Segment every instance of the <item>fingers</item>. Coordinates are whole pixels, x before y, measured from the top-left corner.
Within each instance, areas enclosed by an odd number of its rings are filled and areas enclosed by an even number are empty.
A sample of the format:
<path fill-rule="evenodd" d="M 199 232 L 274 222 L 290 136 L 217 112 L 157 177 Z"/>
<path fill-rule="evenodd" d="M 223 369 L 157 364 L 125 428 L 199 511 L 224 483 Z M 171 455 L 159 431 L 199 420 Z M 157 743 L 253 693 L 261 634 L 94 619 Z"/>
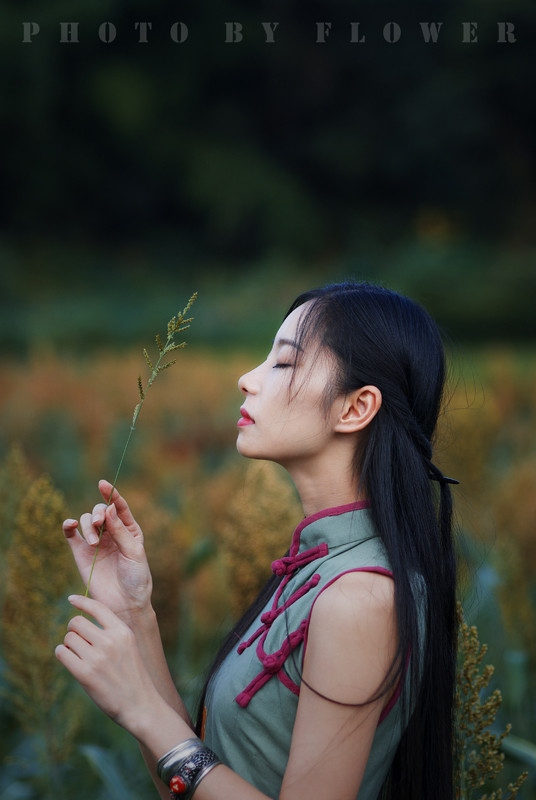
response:
<path fill-rule="evenodd" d="M 111 537 L 122 554 L 128 556 L 133 556 L 139 551 L 143 541 L 143 536 L 138 526 L 134 532 L 127 528 L 117 511 L 115 503 L 111 503 L 106 510 L 105 515 L 105 527 L 107 532 Z"/>
<path fill-rule="evenodd" d="M 126 501 L 119 493 L 117 489 L 113 489 L 112 500 L 117 510 L 117 513 L 125 525 L 136 525 L 135 520 Z M 99 489 L 106 503 L 108 503 L 112 489 L 112 484 L 105 480 L 99 480 Z"/>
<path fill-rule="evenodd" d="M 104 513 L 102 516 L 102 520 L 96 527 L 93 522 L 93 515 L 89 513 L 84 513 L 80 519 L 80 525 L 81 533 L 86 542 L 91 545 L 95 545 L 98 543 L 100 535 L 100 529 L 104 522 Z"/>
<path fill-rule="evenodd" d="M 114 503 L 112 503 L 108 506 L 101 504 L 95 506 L 92 513 L 86 513 L 81 516 L 80 521 L 80 526 L 83 538 L 91 545 L 97 544 L 100 538 L 103 527 L 109 533 L 119 547 L 119 539 L 126 533 L 126 529 L 122 522 L 119 518 Z"/>
<path fill-rule="evenodd" d="M 103 633 L 102 629 L 83 616 L 74 616 L 68 623 L 67 628 L 67 632 L 64 638 L 64 645 L 81 659 L 89 655 L 89 648 L 99 644 L 102 640 Z"/>
<path fill-rule="evenodd" d="M 100 539 L 102 531 L 105 526 L 109 529 L 106 523 L 111 520 L 113 525 L 117 517 L 117 513 L 109 512 L 114 504 L 107 505 L 103 503 L 95 504 L 92 512 L 83 514 L 80 520 L 80 525 L 84 539 L 91 545 L 97 544 Z"/>
<path fill-rule="evenodd" d="M 95 640 L 95 633 L 101 631 L 86 617 L 80 616 L 76 616 L 68 621 L 67 628 L 68 632 L 76 634 L 90 644 L 93 644 Z"/>
<path fill-rule="evenodd" d="M 125 626 L 114 613 L 102 603 L 92 598 L 81 595 L 69 595 L 68 600 L 75 608 L 88 614 L 103 628 L 108 628 L 114 625 Z M 79 631 L 84 637 L 88 636 L 90 631 L 97 630 L 91 621 L 78 616 L 71 619 L 67 629 Z"/>
<path fill-rule="evenodd" d="M 102 480 L 99 483 L 99 489 L 106 503 L 99 503 L 95 505 L 91 513 L 82 514 L 79 524 L 75 519 L 66 519 L 63 524 L 63 533 L 73 548 L 81 541 L 95 547 L 99 542 L 104 528 L 108 532 L 124 555 L 130 552 L 133 540 L 136 540 L 136 549 L 139 549 L 139 544 L 143 542 L 143 534 L 134 519 L 127 503 L 117 490 L 108 481 Z"/>
<path fill-rule="evenodd" d="M 91 648 L 92 644 L 79 635 L 72 631 L 70 631 L 65 634 L 63 645 L 81 660 L 89 655 L 89 648 Z"/>
<path fill-rule="evenodd" d="M 91 513 L 93 525 L 97 528 L 103 524 L 105 520 L 105 516 L 107 505 L 103 503 L 100 503 L 95 505 Z"/>
<path fill-rule="evenodd" d="M 91 515 L 85 514 L 80 518 L 80 527 L 83 533 L 81 535 L 78 529 L 79 522 L 72 519 L 68 519 L 64 521 L 62 526 L 64 535 L 70 545 L 73 548 L 83 541 L 91 545 L 97 544 L 99 540 L 99 534 L 91 526 L 87 519 Z"/>
<path fill-rule="evenodd" d="M 134 638 L 129 628 L 109 609 L 102 603 L 91 598 L 80 595 L 70 595 L 67 600 L 76 608 L 92 617 L 95 622 L 77 615 L 69 621 L 63 643 L 54 648 L 57 659 L 82 683 L 87 692 L 86 679 L 95 671 L 104 674 L 110 655 L 132 645 Z"/>
<path fill-rule="evenodd" d="M 91 598 L 79 595 L 72 595 L 68 598 L 72 606 L 91 616 L 93 620 L 76 615 L 69 623 L 63 642 L 54 649 L 58 660 L 74 677 L 95 703 L 110 717 L 124 727 L 139 714 L 138 708 L 153 709 L 157 703 L 163 703 L 146 668 L 136 643 L 135 635 L 124 622 L 102 603 Z"/>
<path fill-rule="evenodd" d="M 81 661 L 81 658 L 72 650 L 63 643 L 61 643 L 55 647 L 54 653 L 59 662 L 71 672 L 76 677 Z"/>
<path fill-rule="evenodd" d="M 63 522 L 63 526 L 62 526 L 65 537 L 68 539 L 72 537 L 76 534 L 78 526 L 78 521 L 71 519 L 67 519 Z"/>
<path fill-rule="evenodd" d="M 85 617 L 75 616 L 69 621 L 63 643 L 55 648 L 56 657 L 72 671 L 76 666 L 77 662 L 90 656 L 92 646 L 97 644 L 102 633 L 101 628 Z M 69 602 L 78 609 L 84 610 L 94 618 L 104 628 L 103 620 L 108 616 L 108 624 L 117 619 L 113 613 L 106 614 L 107 609 L 95 600 L 81 596 L 75 595 L 68 598 Z M 106 612 L 103 614 L 103 607 Z"/>
<path fill-rule="evenodd" d="M 73 544 L 78 537 L 91 545 L 96 545 L 100 537 L 100 530 L 105 520 L 105 506 L 101 504 L 95 507 L 92 514 L 86 513 L 81 516 L 79 524 L 77 520 L 71 519 L 66 519 L 63 523 L 62 527 L 66 539 L 70 540 L 69 543 Z M 77 530 L 80 524 L 81 533 Z"/>
<path fill-rule="evenodd" d="M 95 545 L 99 542 L 103 528 L 107 520 L 107 512 L 110 507 L 103 503 L 96 504 L 91 513 L 85 512 L 80 519 L 80 523 L 81 537 L 90 545 Z M 63 524 L 64 535 L 68 538 L 73 537 L 77 530 L 78 523 L 74 520 L 68 519 Z"/>

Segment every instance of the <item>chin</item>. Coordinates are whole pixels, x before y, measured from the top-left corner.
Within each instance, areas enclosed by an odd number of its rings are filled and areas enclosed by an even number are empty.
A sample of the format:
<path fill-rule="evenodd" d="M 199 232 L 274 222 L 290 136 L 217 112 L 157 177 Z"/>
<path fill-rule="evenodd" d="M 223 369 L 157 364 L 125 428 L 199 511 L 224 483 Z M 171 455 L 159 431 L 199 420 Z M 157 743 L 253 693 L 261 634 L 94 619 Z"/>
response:
<path fill-rule="evenodd" d="M 268 456 L 261 452 L 255 451 L 252 447 L 248 447 L 246 443 L 240 441 L 240 437 L 238 437 L 236 444 L 236 449 L 240 455 L 246 458 L 271 461 L 269 460 L 273 460 Z"/>
<path fill-rule="evenodd" d="M 247 444 L 240 440 L 240 436 L 238 436 L 236 444 L 236 448 L 239 454 L 247 458 L 254 458 L 258 457 L 252 449 L 251 447 L 248 448 Z"/>

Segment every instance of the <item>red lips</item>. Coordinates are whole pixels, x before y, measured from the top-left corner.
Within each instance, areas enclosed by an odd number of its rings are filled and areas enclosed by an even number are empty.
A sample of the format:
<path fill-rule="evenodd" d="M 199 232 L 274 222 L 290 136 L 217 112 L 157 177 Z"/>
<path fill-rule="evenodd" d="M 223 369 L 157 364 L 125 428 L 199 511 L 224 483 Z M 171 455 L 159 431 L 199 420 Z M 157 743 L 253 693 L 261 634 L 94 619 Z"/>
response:
<path fill-rule="evenodd" d="M 254 420 L 243 407 L 240 410 L 241 417 L 238 421 L 236 425 L 241 427 L 249 425 L 254 424 Z"/>

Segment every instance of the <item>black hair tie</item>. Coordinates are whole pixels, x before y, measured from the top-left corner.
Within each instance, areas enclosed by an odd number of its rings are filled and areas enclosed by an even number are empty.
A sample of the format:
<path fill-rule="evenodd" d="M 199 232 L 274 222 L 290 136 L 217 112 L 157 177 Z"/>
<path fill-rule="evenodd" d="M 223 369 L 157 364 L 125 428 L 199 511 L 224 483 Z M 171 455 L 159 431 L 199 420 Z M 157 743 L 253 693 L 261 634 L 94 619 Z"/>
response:
<path fill-rule="evenodd" d="M 439 473 L 440 474 L 430 474 L 429 476 L 430 480 L 438 481 L 440 484 L 446 484 L 459 485 L 460 482 L 457 480 L 443 475 Z"/>
<path fill-rule="evenodd" d="M 448 484 L 456 485 L 460 483 L 458 480 L 445 476 L 437 466 L 433 463 L 430 460 L 428 464 L 429 479 L 437 482 L 441 485 Z"/>

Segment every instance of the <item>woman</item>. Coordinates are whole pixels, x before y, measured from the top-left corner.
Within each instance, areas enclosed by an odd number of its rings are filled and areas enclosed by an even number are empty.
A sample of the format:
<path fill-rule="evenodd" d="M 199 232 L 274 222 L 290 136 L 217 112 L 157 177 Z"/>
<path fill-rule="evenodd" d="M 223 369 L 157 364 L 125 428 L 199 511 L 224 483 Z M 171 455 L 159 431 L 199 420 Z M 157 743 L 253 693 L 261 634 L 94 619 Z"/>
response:
<path fill-rule="evenodd" d="M 410 300 L 380 287 L 346 282 L 302 294 L 289 309 L 265 362 L 238 380 L 244 399 L 238 424 L 237 448 L 243 456 L 273 460 L 287 468 L 299 493 L 306 516 L 293 535 L 288 554 L 272 564 L 273 578 L 222 646 L 205 691 L 195 737 L 193 725 L 168 673 L 150 600 L 151 579 L 143 548 L 143 536 L 125 501 L 116 491 L 108 508 L 100 504 L 78 522 L 68 519 L 63 526 L 83 578 L 87 580 L 99 526 L 105 525 L 99 560 L 91 585 L 93 598 L 70 597 L 72 605 L 95 618 L 97 625 L 81 615 L 73 618 L 56 655 L 104 712 L 137 737 L 151 772 L 161 796 L 215 800 L 253 800 L 267 797 L 288 800 L 374 800 L 380 796 L 404 799 L 452 798 L 452 713 L 455 667 L 455 570 L 451 531 L 450 482 L 433 463 L 431 443 L 441 403 L 446 364 L 439 332 L 427 313 Z M 103 480 L 98 487 L 107 502 L 111 485 Z"/>

